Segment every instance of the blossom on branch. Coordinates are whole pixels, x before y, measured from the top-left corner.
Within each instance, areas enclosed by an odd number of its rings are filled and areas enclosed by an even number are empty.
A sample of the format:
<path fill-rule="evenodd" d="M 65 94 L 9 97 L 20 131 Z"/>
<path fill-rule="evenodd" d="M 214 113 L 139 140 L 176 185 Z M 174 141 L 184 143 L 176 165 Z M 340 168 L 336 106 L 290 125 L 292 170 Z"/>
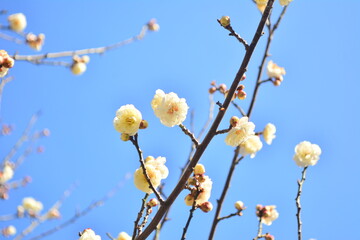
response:
<path fill-rule="evenodd" d="M 251 158 L 254 158 L 257 152 L 261 149 L 263 145 L 261 141 L 259 136 L 255 135 L 253 135 L 239 145 L 240 147 L 239 151 L 242 156 L 250 155 Z"/>
<path fill-rule="evenodd" d="M 115 240 L 130 240 L 133 238 L 126 233 L 126 232 L 120 232 Z"/>
<path fill-rule="evenodd" d="M 171 92 L 166 95 L 162 90 L 158 89 L 151 103 L 152 108 L 155 114 L 165 126 L 172 127 L 181 124 L 186 118 L 187 113 L 189 108 L 184 98 L 179 98 L 176 93 Z"/>
<path fill-rule="evenodd" d="M 269 61 L 267 67 L 267 74 L 269 78 L 275 78 L 274 85 L 279 86 L 283 80 L 283 75 L 287 74 L 286 73 L 285 69 L 282 67 L 280 67 L 272 61 Z"/>
<path fill-rule="evenodd" d="M 254 131 L 255 127 L 254 123 L 248 121 L 248 117 L 242 117 L 237 121 L 236 126 L 231 129 L 227 135 L 225 139 L 226 144 L 234 147 L 238 146 L 245 141 L 251 136 L 255 134 Z"/>
<path fill-rule="evenodd" d="M 0 77 L 4 77 L 7 74 L 8 70 L 14 66 L 14 61 L 8 54 L 5 50 L 0 50 Z"/>
<path fill-rule="evenodd" d="M 38 51 L 40 51 L 41 50 L 44 43 L 45 37 L 44 33 L 43 35 L 42 33 L 36 36 L 36 35 L 32 33 L 28 33 L 26 36 L 26 43 L 32 48 Z"/>
<path fill-rule="evenodd" d="M 11 179 L 13 178 L 14 172 L 12 164 L 8 163 L 6 163 L 2 171 L 0 171 L 0 184 L 4 184 L 5 183 Z"/>
<path fill-rule="evenodd" d="M 2 235 L 6 237 L 12 236 L 16 234 L 17 230 L 16 229 L 13 225 L 10 225 L 6 227 L 1 230 Z"/>
<path fill-rule="evenodd" d="M 273 140 L 276 136 L 275 137 L 276 129 L 276 128 L 274 124 L 270 123 L 268 123 L 265 127 L 263 131 L 263 135 L 265 142 L 269 145 L 271 145 Z"/>
<path fill-rule="evenodd" d="M 114 128 L 119 132 L 123 134 L 127 134 L 131 136 L 135 135 L 138 131 L 142 120 L 142 115 L 140 111 L 135 108 L 133 104 L 129 104 L 127 105 L 122 106 L 116 111 L 116 115 L 113 121 Z"/>
<path fill-rule="evenodd" d="M 101 240 L 101 237 L 100 236 L 95 234 L 95 233 L 92 229 L 88 228 L 86 229 L 82 232 L 80 237 L 79 240 Z"/>
<path fill-rule="evenodd" d="M 8 20 L 10 29 L 17 32 L 21 32 L 26 28 L 27 24 L 26 18 L 24 14 L 22 13 L 17 13 L 8 16 Z"/>
<path fill-rule="evenodd" d="M 279 213 L 277 212 L 276 207 L 275 205 L 271 205 L 267 206 L 257 205 L 256 208 L 256 215 L 261 219 L 262 223 L 266 224 L 267 225 L 271 225 L 273 221 L 277 219 L 279 217 Z"/>
<path fill-rule="evenodd" d="M 301 167 L 312 166 L 316 164 L 322 151 L 320 147 L 316 144 L 312 144 L 308 141 L 304 141 L 295 146 L 295 154 L 293 158 L 296 164 Z"/>
<path fill-rule="evenodd" d="M 43 209 L 43 204 L 39 201 L 38 201 L 31 197 L 26 197 L 25 199 L 24 197 L 22 204 L 23 208 L 29 212 L 30 214 L 35 213 L 35 214 L 39 212 Z"/>
<path fill-rule="evenodd" d="M 159 157 L 155 159 L 154 157 L 150 156 L 145 159 L 145 166 L 147 174 L 154 188 L 157 188 L 160 184 L 162 179 L 168 178 L 167 177 L 169 173 L 168 169 L 165 165 L 166 159 L 165 157 Z M 145 175 L 142 166 L 135 171 L 134 176 L 134 183 L 136 187 L 137 188 L 142 191 L 149 194 L 153 192 L 151 188 L 150 187 Z"/>
<path fill-rule="evenodd" d="M 86 63 L 87 64 L 90 60 L 90 57 L 86 55 L 80 57 L 76 55 L 76 56 L 73 57 L 73 62 L 71 66 L 71 70 L 74 75 L 80 75 L 86 71 L 87 67 Z"/>

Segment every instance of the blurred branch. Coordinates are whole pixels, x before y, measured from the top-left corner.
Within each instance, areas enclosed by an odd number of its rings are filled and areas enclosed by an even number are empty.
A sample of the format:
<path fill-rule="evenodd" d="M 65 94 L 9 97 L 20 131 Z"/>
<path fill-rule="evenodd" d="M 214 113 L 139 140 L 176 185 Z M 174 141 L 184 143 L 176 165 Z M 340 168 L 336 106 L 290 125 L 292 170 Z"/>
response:
<path fill-rule="evenodd" d="M 218 127 L 222 120 L 234 94 L 246 70 L 256 46 L 261 36 L 267 19 L 270 13 L 274 0 L 269 0 L 255 33 L 249 48 L 244 55 L 243 60 L 229 90 L 228 94 L 223 103 L 221 108 L 216 117 L 207 134 L 195 152 L 194 155 L 186 168 L 183 173 L 177 184 L 165 202 L 161 206 L 152 220 L 144 231 L 136 240 L 145 240 L 152 232 L 156 227 L 175 200 L 181 192 L 191 173 L 214 136 Z"/>
<path fill-rule="evenodd" d="M 2 98 L 3 90 L 6 84 L 10 82 L 15 78 L 11 77 L 8 77 L 4 79 L 4 78 L 1 79 L 0 86 L 0 114 L 1 112 Z"/>
<path fill-rule="evenodd" d="M 85 49 L 72 51 L 67 51 L 51 53 L 42 54 L 34 55 L 21 55 L 15 54 L 14 53 L 13 58 L 18 61 L 27 61 L 33 63 L 40 64 L 43 59 L 57 58 L 77 55 L 90 54 L 102 54 L 106 52 L 107 51 L 115 49 L 131 43 L 144 38 L 146 34 L 149 29 L 148 25 L 144 25 L 146 26 L 143 26 L 139 34 L 135 36 L 130 38 L 111 45 L 105 46 L 104 47 L 92 48 Z"/>
<path fill-rule="evenodd" d="M 164 201 L 159 193 L 153 185 L 147 171 L 144 160 L 142 151 L 139 146 L 138 143 L 138 134 L 135 135 L 130 137 L 130 141 L 132 142 L 136 149 L 138 153 L 139 159 L 143 172 L 144 175 L 149 185 L 149 186 L 156 196 L 159 201 L 161 205 L 165 202 Z"/>
<path fill-rule="evenodd" d="M 14 37 L 11 36 L 0 32 L 0 38 L 4 39 L 5 40 L 13 42 L 17 44 L 23 44 L 26 43 L 22 40 L 18 38 Z"/>
<path fill-rule="evenodd" d="M 78 212 L 72 217 L 61 224 L 55 227 L 36 236 L 29 239 L 30 240 L 36 240 L 41 239 L 59 231 L 75 222 L 81 217 L 85 216 L 86 215 L 94 209 L 100 206 L 101 206 L 115 194 L 124 184 L 129 178 L 127 174 L 122 181 L 121 181 L 112 189 L 102 198 L 92 203 L 83 210 L 79 212 Z"/>
<path fill-rule="evenodd" d="M 295 201 L 296 201 L 297 211 L 296 215 L 297 219 L 298 229 L 298 240 L 301 240 L 302 238 L 302 229 L 301 212 L 301 207 L 300 198 L 302 191 L 302 187 L 305 181 L 306 177 L 306 173 L 307 167 L 304 167 L 303 171 L 302 172 L 302 177 L 300 181 L 298 179 L 298 190 L 297 195 Z"/>
<path fill-rule="evenodd" d="M 257 235 L 254 239 L 253 237 L 253 240 L 256 240 L 264 237 L 264 235 L 262 235 L 262 218 L 259 218 L 258 231 Z"/>

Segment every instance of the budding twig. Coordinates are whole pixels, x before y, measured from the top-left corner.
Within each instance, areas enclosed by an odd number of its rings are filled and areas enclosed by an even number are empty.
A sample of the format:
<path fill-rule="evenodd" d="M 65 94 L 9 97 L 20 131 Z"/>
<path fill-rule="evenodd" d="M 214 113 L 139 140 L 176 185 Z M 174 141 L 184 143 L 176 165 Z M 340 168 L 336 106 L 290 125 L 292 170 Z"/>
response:
<path fill-rule="evenodd" d="M 149 185 L 149 186 L 156 196 L 160 203 L 162 205 L 164 202 L 160 194 L 153 185 L 147 171 L 144 160 L 142 151 L 139 146 L 138 141 L 138 136 L 136 133 L 136 135 L 131 137 L 130 140 L 132 142 L 136 149 L 138 153 L 139 157 L 139 161 L 141 165 L 143 172 L 144 175 Z"/>
<path fill-rule="evenodd" d="M 179 124 L 179 126 L 184 133 L 188 136 L 190 137 L 196 148 L 199 146 L 199 142 L 198 141 L 192 132 L 189 132 L 191 131 L 187 129 L 183 124 Z"/>
<path fill-rule="evenodd" d="M 250 46 L 248 44 L 239 34 L 234 31 L 231 25 L 232 24 L 226 25 L 228 26 L 223 26 L 221 23 L 219 19 L 217 19 L 217 20 L 221 26 L 230 32 L 229 35 L 230 36 L 234 36 L 238 41 L 244 45 L 246 51 L 248 50 Z"/>
<path fill-rule="evenodd" d="M 303 171 L 302 172 L 302 177 L 300 181 L 298 179 L 298 190 L 297 195 L 295 201 L 296 201 L 297 211 L 296 215 L 297 219 L 298 227 L 298 240 L 301 240 L 302 238 L 302 229 L 301 212 L 301 207 L 300 198 L 302 191 L 302 187 L 305 181 L 306 177 L 306 173 L 307 167 L 304 167 Z"/>
<path fill-rule="evenodd" d="M 138 225 L 140 220 L 143 215 L 144 210 L 146 205 L 146 201 L 149 195 L 147 192 L 142 200 L 142 203 L 136 219 L 134 222 L 134 228 L 133 233 L 132 240 L 134 240 L 139 233 L 140 235 L 139 229 L 139 225 Z"/>
<path fill-rule="evenodd" d="M 200 192 L 197 186 L 197 190 L 196 193 L 194 197 L 194 201 L 193 202 L 192 207 L 189 212 L 189 216 L 185 226 L 183 229 L 183 233 L 181 239 L 181 240 L 185 240 L 186 238 L 186 234 L 191 221 L 192 220 L 194 211 L 197 209 L 197 205 L 196 200 L 198 197 Z"/>

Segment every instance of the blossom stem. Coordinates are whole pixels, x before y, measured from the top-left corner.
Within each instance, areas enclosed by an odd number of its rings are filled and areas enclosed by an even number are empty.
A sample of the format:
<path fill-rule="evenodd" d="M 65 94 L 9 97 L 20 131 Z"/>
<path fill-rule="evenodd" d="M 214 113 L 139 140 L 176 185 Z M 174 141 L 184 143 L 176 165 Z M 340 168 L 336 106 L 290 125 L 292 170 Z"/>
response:
<path fill-rule="evenodd" d="M 144 160 L 142 151 L 139 146 L 138 141 L 138 134 L 135 134 L 137 135 L 131 137 L 130 140 L 133 144 L 137 150 L 139 156 L 139 160 L 143 171 L 143 173 L 149 185 L 149 186 L 156 196 L 160 203 L 162 205 L 164 202 L 160 194 L 155 188 L 152 183 L 148 174 L 147 171 Z"/>
<path fill-rule="evenodd" d="M 215 134 L 218 135 L 219 134 L 223 134 L 229 132 L 232 128 L 231 124 L 230 127 L 226 129 L 222 130 L 217 130 Z"/>
<path fill-rule="evenodd" d="M 229 107 L 232 97 L 235 92 L 238 85 L 247 69 L 247 67 L 258 42 L 262 34 L 263 29 L 273 6 L 274 0 L 269 0 L 255 33 L 249 48 L 244 55 L 243 60 L 235 77 L 229 90 L 228 95 L 225 99 L 223 106 L 223 110 L 219 111 L 205 137 L 195 152 L 191 160 L 186 168 L 183 173 L 177 184 L 169 196 L 164 203 L 159 209 L 153 219 L 146 228 L 143 232 L 136 240 L 145 240 L 152 232 L 157 226 L 169 208 L 171 206 L 182 191 L 185 184 L 192 173 L 193 169 L 200 159 L 202 155 L 211 141 L 215 135 L 216 131 L 222 120 L 228 107 Z"/>
<path fill-rule="evenodd" d="M 133 240 L 136 238 L 137 234 L 137 232 L 139 229 L 139 225 L 138 225 L 140 220 L 143 215 L 144 209 L 145 209 L 146 201 L 149 195 L 147 192 L 142 200 L 142 203 L 136 219 L 134 222 L 134 228 L 133 232 L 132 239 Z M 138 233 L 139 235 L 140 233 L 140 232 Z"/>
<path fill-rule="evenodd" d="M 259 218 L 258 231 L 257 236 L 252 240 L 256 240 L 261 238 L 265 236 L 262 235 L 262 220 L 263 219 Z"/>
<path fill-rule="evenodd" d="M 189 212 L 189 216 L 185 226 L 183 229 L 183 232 L 181 240 L 185 240 L 186 238 L 186 234 L 191 221 L 192 220 L 194 211 L 197 209 L 197 205 L 196 200 L 200 192 L 197 186 L 197 190 L 196 193 L 194 197 L 194 201 L 192 205 L 192 207 Z"/>
<path fill-rule="evenodd" d="M 301 207 L 300 198 L 302 191 L 302 187 L 304 183 L 306 178 L 306 173 L 307 167 L 308 166 L 304 167 L 304 168 L 302 172 L 302 177 L 300 181 L 299 180 L 297 181 L 298 185 L 298 190 L 297 195 L 295 201 L 296 201 L 297 211 L 296 215 L 297 219 L 298 229 L 298 240 L 301 240 L 302 238 L 302 229 L 301 212 Z"/>
<path fill-rule="evenodd" d="M 223 220 L 228 219 L 235 216 L 239 216 L 239 211 L 235 212 L 237 213 L 233 213 L 222 217 L 218 218 L 218 222 L 222 221 Z"/>
<path fill-rule="evenodd" d="M 248 50 L 250 46 L 248 44 L 239 34 L 234 31 L 231 25 L 232 24 L 226 25 L 228 26 L 223 26 L 221 23 L 219 19 L 217 19 L 217 20 L 221 26 L 230 32 L 229 35 L 230 36 L 234 36 L 238 41 L 244 45 L 246 51 Z"/>
<path fill-rule="evenodd" d="M 270 23 L 268 26 L 268 31 L 269 31 L 265 50 L 259 69 L 256 83 L 252 97 L 250 105 L 248 110 L 247 115 L 250 119 L 254 105 L 255 104 L 259 88 L 259 87 L 262 83 L 261 78 L 264 68 L 267 57 L 270 56 L 269 52 L 271 41 L 272 43 L 273 36 L 275 31 L 278 27 L 287 9 L 288 5 L 283 8 L 283 9 L 277 21 L 273 27 L 272 28 Z"/>
<path fill-rule="evenodd" d="M 199 142 L 198 141 L 192 132 L 186 128 L 183 124 L 179 124 L 179 126 L 186 135 L 190 137 L 196 148 L 199 146 Z"/>

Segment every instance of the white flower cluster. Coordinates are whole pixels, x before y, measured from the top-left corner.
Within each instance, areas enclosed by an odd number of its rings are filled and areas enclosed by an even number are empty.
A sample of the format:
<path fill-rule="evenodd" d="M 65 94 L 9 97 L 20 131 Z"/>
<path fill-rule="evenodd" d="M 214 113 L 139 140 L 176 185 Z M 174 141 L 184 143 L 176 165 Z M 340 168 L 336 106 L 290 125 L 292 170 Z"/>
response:
<path fill-rule="evenodd" d="M 171 92 L 166 95 L 162 90 L 158 89 L 151 103 L 152 108 L 155 114 L 165 126 L 172 127 L 181 124 L 186 118 L 187 112 L 189 108 L 184 98 L 179 98 L 176 93 Z"/>
<path fill-rule="evenodd" d="M 92 229 L 88 228 L 84 230 L 83 231 L 80 236 L 79 240 L 101 240 L 101 237 L 100 236 L 95 234 L 95 233 Z"/>
<path fill-rule="evenodd" d="M 116 115 L 113 121 L 114 128 L 119 132 L 123 134 L 127 134 L 131 136 L 135 135 L 138 131 L 142 120 L 142 116 L 141 112 L 134 107 L 134 105 L 129 104 L 121 107 L 116 111 Z"/>
<path fill-rule="evenodd" d="M 271 205 L 267 206 L 257 205 L 256 208 L 256 215 L 260 218 L 261 218 L 262 223 L 266 224 L 267 225 L 271 225 L 273 221 L 277 219 L 279 217 L 279 213 L 277 212 L 276 207 L 275 205 Z"/>
<path fill-rule="evenodd" d="M 308 141 L 304 141 L 295 146 L 295 154 L 293 158 L 296 164 L 301 167 L 312 166 L 316 164 L 322 151 L 321 152 L 321 148 L 316 144 L 313 144 Z"/>
<path fill-rule="evenodd" d="M 18 32 L 21 32 L 26 28 L 27 24 L 26 18 L 24 14 L 22 13 L 18 13 L 10 15 L 9 14 L 8 19 L 9 25 L 11 30 Z"/>
<path fill-rule="evenodd" d="M 8 54 L 5 50 L 0 50 L 0 77 L 4 77 L 8 72 L 9 68 L 12 68 L 14 65 L 14 61 Z"/>
<path fill-rule="evenodd" d="M 24 198 L 22 203 L 22 207 L 30 213 L 36 213 L 40 212 L 43 208 L 43 204 L 39 201 L 38 201 L 31 197 L 28 197 Z"/>
<path fill-rule="evenodd" d="M 280 67 L 272 61 L 269 61 L 267 67 L 267 74 L 269 78 L 273 78 L 276 80 L 273 82 L 275 86 L 279 86 L 283 80 L 283 75 L 287 74 L 286 73 L 285 69 L 282 67 Z"/>
<path fill-rule="evenodd" d="M 157 188 L 160 184 L 162 179 L 168 178 L 167 177 L 169 173 L 168 169 L 165 165 L 166 159 L 165 157 L 159 157 L 155 159 L 154 157 L 150 156 L 145 159 L 145 166 L 147 174 L 154 188 Z M 143 168 L 141 167 L 135 171 L 134 176 L 134 183 L 137 188 L 142 191 L 149 194 L 153 192 L 149 185 L 149 184 L 143 172 Z"/>

